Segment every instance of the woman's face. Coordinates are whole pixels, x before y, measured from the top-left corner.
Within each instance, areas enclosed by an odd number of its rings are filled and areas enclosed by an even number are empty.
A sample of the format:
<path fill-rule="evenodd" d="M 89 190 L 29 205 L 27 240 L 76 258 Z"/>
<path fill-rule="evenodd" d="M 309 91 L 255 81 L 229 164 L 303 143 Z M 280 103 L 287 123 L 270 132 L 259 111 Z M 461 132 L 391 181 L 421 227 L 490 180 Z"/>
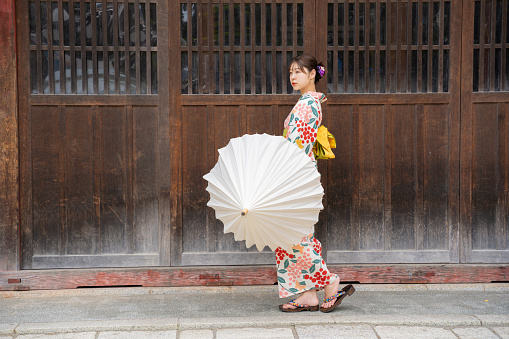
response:
<path fill-rule="evenodd" d="M 293 63 L 289 70 L 289 76 L 292 86 L 295 91 L 301 90 L 310 86 L 310 84 L 314 82 L 315 73 L 311 72 L 304 67 L 303 67 L 302 71 L 299 67 L 297 63 Z"/>

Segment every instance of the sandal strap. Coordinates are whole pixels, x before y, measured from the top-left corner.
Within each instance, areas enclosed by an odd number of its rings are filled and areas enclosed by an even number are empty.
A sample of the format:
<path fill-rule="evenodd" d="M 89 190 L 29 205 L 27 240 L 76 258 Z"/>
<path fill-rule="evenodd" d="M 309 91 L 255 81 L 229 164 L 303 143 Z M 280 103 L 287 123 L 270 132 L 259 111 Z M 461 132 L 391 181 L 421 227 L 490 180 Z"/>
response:
<path fill-rule="evenodd" d="M 295 302 L 295 299 L 290 301 L 289 300 L 288 304 L 296 307 L 307 307 L 307 305 L 305 305 L 299 304 Z"/>
<path fill-rule="evenodd" d="M 324 299 L 324 303 L 327 303 L 331 301 L 336 298 L 338 298 L 346 293 L 344 292 L 346 291 L 339 291 L 339 292 L 332 296 L 328 298 L 326 298 Z"/>

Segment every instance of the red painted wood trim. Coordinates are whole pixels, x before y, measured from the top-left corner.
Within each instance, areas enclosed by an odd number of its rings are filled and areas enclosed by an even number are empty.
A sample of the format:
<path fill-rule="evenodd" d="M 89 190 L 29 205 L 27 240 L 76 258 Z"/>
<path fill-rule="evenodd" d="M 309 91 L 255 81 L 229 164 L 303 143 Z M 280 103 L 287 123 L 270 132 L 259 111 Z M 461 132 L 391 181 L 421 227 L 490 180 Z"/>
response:
<path fill-rule="evenodd" d="M 57 270 L 35 270 L 0 272 L 0 290 L 72 289 L 82 287 L 119 286 L 170 287 L 195 286 L 234 285 L 272 285 L 276 283 L 276 272 L 274 266 L 247 266 L 245 267 L 206 267 L 115 269 Z M 390 266 L 374 265 L 352 265 L 344 266 L 330 265 L 331 271 L 339 275 L 343 282 L 376 283 L 489 283 L 495 281 L 509 281 L 509 265 L 394 265 Z"/>

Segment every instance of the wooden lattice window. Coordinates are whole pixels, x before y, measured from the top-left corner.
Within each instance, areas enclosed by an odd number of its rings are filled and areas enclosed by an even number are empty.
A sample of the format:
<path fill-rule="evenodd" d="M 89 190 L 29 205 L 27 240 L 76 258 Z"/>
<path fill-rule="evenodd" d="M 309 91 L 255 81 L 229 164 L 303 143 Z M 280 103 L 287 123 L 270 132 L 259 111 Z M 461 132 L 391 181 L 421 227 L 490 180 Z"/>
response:
<path fill-rule="evenodd" d="M 303 18 L 304 1 L 279 1 L 275 4 L 258 1 L 227 2 L 214 0 L 199 2 L 180 2 L 181 30 L 181 64 L 182 94 L 284 94 L 293 92 L 288 76 L 287 67 L 292 57 L 304 51 L 304 37 Z"/>
<path fill-rule="evenodd" d="M 327 38 L 328 88 L 329 93 L 396 93 L 429 92 L 448 92 L 449 81 L 451 2 L 444 0 L 397 0 L 328 0 L 328 34 Z"/>
<path fill-rule="evenodd" d="M 157 94 L 157 0 L 73 1 L 63 1 L 29 1 L 29 13 L 31 94 Z"/>
<path fill-rule="evenodd" d="M 508 0 L 484 0 L 480 1 L 475 1 L 474 10 L 473 73 L 473 92 L 488 91 L 509 91 L 509 51 L 508 47 L 509 41 L 509 11 Z"/>

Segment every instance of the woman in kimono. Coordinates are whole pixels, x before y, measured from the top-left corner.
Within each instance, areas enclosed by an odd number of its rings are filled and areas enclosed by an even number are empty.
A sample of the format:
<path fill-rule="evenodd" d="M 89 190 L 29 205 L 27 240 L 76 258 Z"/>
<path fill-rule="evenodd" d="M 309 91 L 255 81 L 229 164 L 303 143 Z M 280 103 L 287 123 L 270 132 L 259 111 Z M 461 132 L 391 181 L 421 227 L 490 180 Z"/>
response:
<path fill-rule="evenodd" d="M 328 270 L 325 262 L 321 256 L 321 244 L 314 236 L 314 226 L 309 235 L 303 238 L 301 242 L 287 251 L 280 247 L 275 250 L 276 256 L 279 294 L 280 298 L 292 297 L 300 293 L 298 297 L 285 304 L 279 306 L 280 310 L 284 312 L 316 311 L 329 312 L 339 305 L 346 295 L 351 295 L 355 290 L 352 285 L 348 285 L 339 291 L 340 278 Z M 286 119 L 284 125 L 286 132 L 285 138 L 289 141 L 296 144 L 316 163 L 312 149 L 317 137 L 317 131 L 321 124 L 322 118 L 321 102 L 326 100 L 325 94 L 317 92 L 315 85 L 325 73 L 325 67 L 317 61 L 315 57 L 305 54 L 293 58 L 289 68 L 289 76 L 293 89 L 300 91 L 301 97 Z M 320 305 L 316 292 L 322 289 L 325 293 L 325 298 Z"/>

